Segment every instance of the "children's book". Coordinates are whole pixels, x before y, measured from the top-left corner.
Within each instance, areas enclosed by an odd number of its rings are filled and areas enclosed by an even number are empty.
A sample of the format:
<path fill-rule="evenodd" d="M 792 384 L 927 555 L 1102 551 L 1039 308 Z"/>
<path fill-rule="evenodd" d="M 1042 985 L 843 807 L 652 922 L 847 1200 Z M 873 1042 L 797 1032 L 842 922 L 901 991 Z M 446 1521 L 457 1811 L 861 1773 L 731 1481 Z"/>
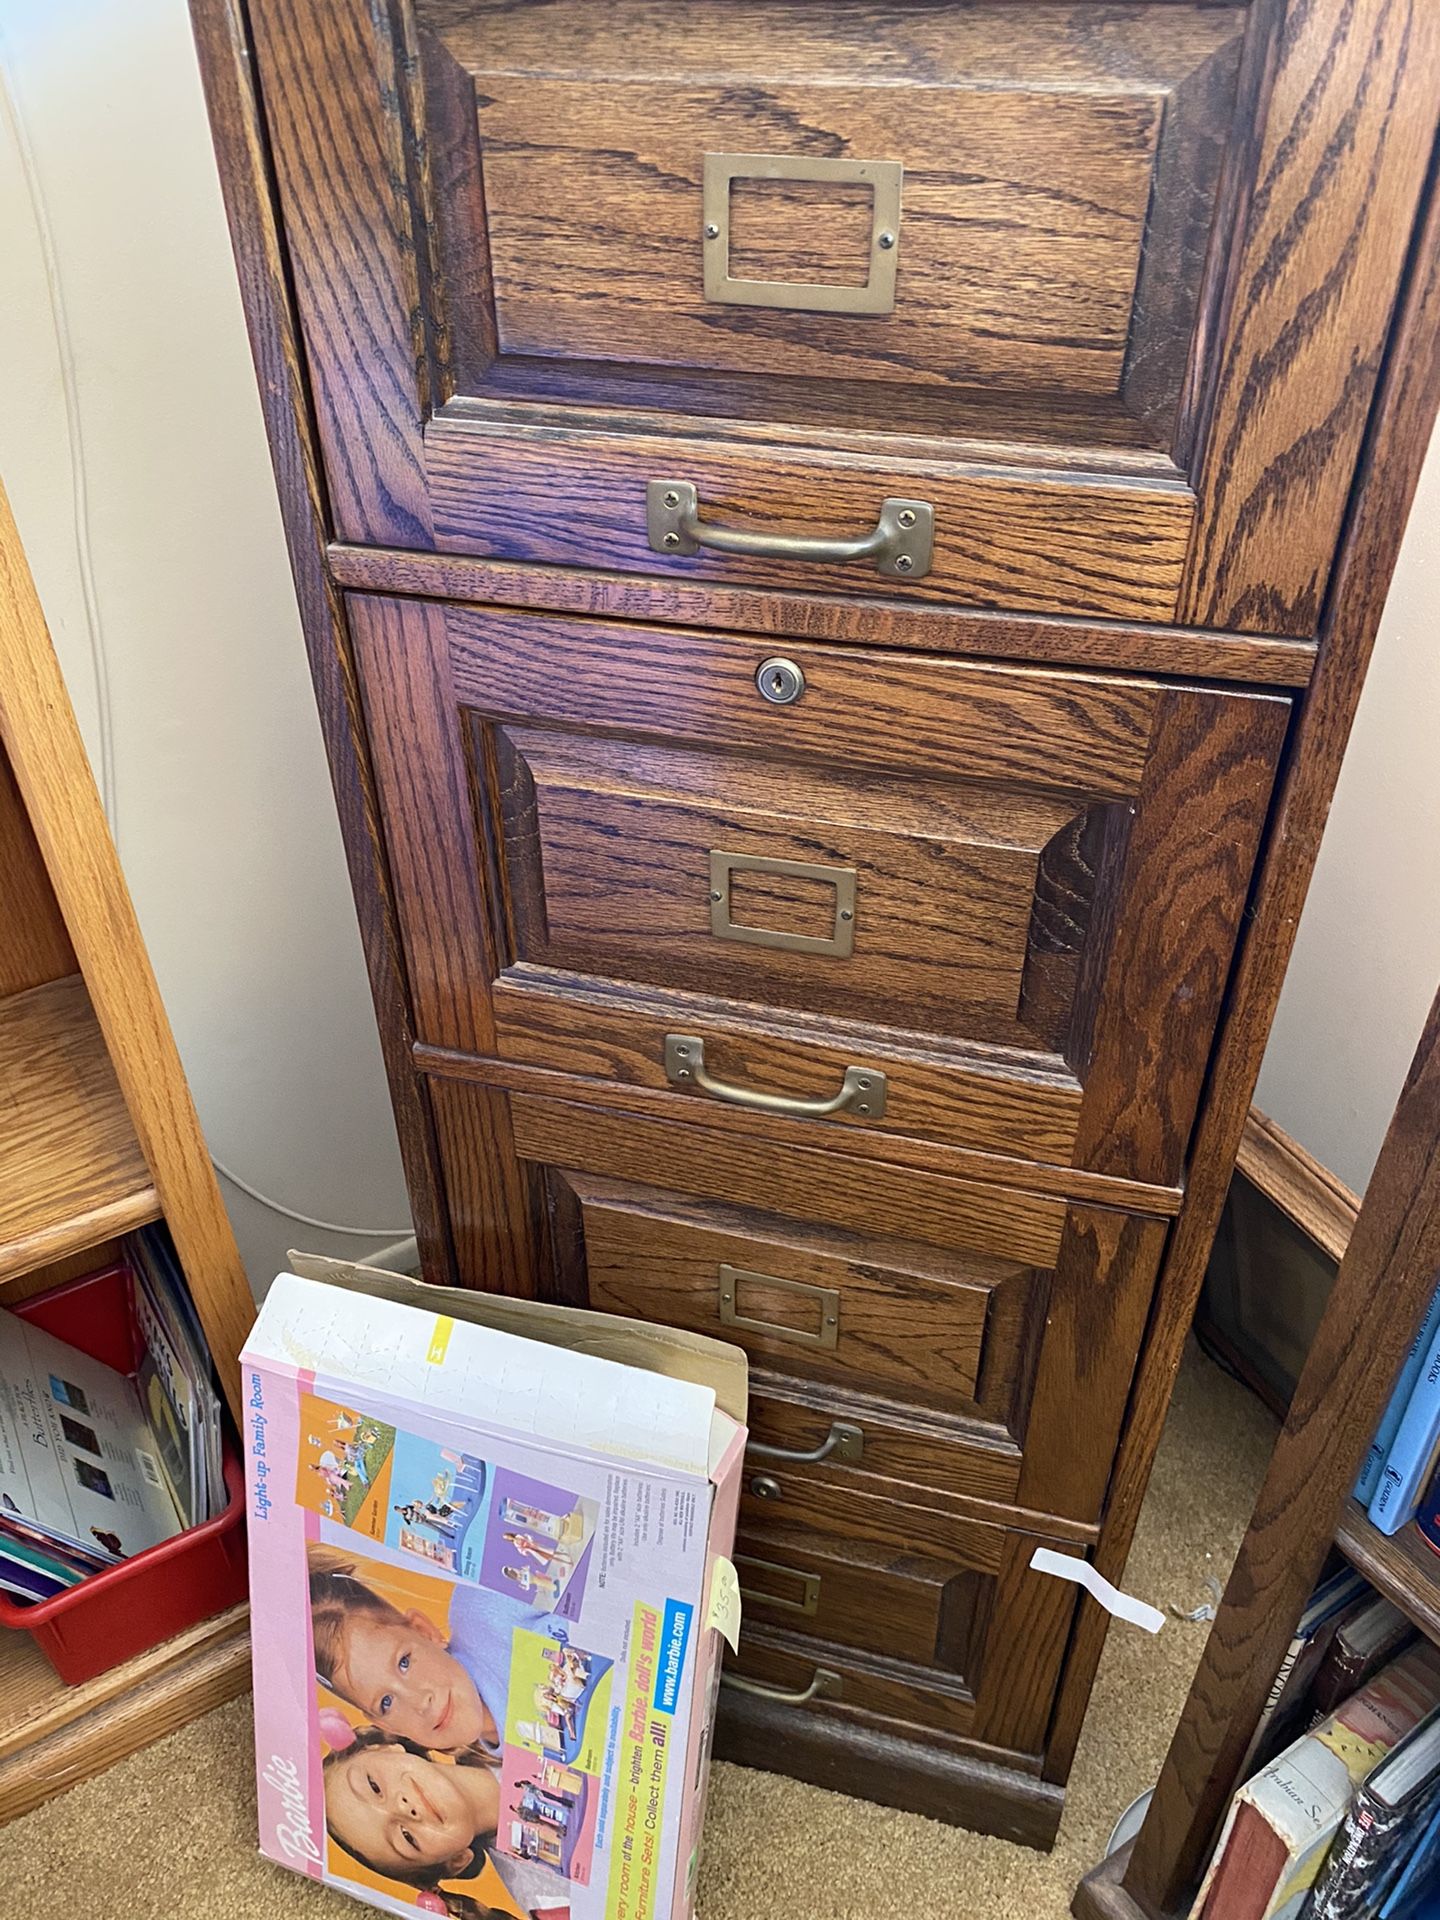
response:
<path fill-rule="evenodd" d="M 1440 1791 L 1440 1712 L 1438 1708 L 1418 1724 L 1360 1783 L 1304 1910 L 1306 1920 L 1370 1920 L 1402 1868 L 1407 1832 L 1412 1838 L 1426 1826 Z"/>
<path fill-rule="evenodd" d="M 1356 1500 L 1367 1506 L 1379 1488 L 1382 1471 L 1414 1386 L 1440 1326 L 1440 1287 L 1437 1287 L 1409 1350 L 1363 1463 L 1354 1490 Z"/>
<path fill-rule="evenodd" d="M 220 1403 L 207 1346 L 165 1228 L 154 1225 L 127 1237 L 125 1245 L 131 1276 L 132 1308 L 144 1350 L 138 1383 L 161 1463 L 184 1524 L 189 1527 L 213 1516 L 225 1500 L 220 1454 Z"/>
<path fill-rule="evenodd" d="M 1404 1411 L 1387 1454 L 1378 1485 L 1367 1509 L 1371 1520 L 1384 1534 L 1394 1535 L 1414 1516 L 1421 1498 L 1435 1472 L 1440 1451 L 1440 1331 L 1432 1330 L 1430 1343 L 1424 1352 Z"/>
<path fill-rule="evenodd" d="M 1408 1649 L 1316 1729 L 1304 1735 L 1235 1792 L 1211 1862 L 1191 1911 L 1193 1920 L 1297 1920 L 1349 1806 L 1355 1787 L 1440 1701 L 1440 1652 L 1427 1641 Z"/>
<path fill-rule="evenodd" d="M 15 1315 L 0 1310 L 0 1509 L 62 1544 L 98 1546 L 120 1558 L 174 1535 L 181 1521 L 157 1459 L 154 1442 L 133 1381 Z M 7 1561 L 9 1575 L 19 1563 Z"/>
<path fill-rule="evenodd" d="M 271 1858 L 393 1914 L 479 1912 L 524 1920 L 685 1920 L 691 1913 L 722 1637 L 738 1630 L 738 1590 L 729 1560 L 744 1456 L 745 1356 L 717 1341 L 602 1315 L 435 1288 L 333 1262 L 290 1256 L 299 1271 L 275 1279 L 243 1354 L 261 1848 Z"/>

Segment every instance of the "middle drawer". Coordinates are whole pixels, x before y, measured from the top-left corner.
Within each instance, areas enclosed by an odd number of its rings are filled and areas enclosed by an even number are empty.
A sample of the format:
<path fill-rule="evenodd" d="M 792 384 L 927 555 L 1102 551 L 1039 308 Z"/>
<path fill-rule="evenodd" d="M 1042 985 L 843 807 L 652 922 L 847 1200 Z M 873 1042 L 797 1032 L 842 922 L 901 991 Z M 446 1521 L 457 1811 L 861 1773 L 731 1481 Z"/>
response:
<path fill-rule="evenodd" d="M 650 1320 L 739 1342 L 751 1360 L 754 1443 L 748 1466 L 773 1478 L 772 1512 L 811 1527 L 852 1526 L 855 1501 L 925 1503 L 1002 1521 L 1028 1514 L 1076 1523 L 1080 1536 L 1100 1515 L 1166 1228 L 1161 1221 L 760 1140 L 446 1077 L 429 1081 L 460 1281 Z M 504 1221 L 497 1216 L 498 1191 L 509 1194 Z"/>
<path fill-rule="evenodd" d="M 658 628 L 352 595 L 350 609 L 420 1040 L 440 1047 L 731 1106 L 887 1137 L 895 1135 L 1165 1185 L 1178 1178 L 1289 709 L 1283 698 L 1131 678 L 784 644 Z"/>

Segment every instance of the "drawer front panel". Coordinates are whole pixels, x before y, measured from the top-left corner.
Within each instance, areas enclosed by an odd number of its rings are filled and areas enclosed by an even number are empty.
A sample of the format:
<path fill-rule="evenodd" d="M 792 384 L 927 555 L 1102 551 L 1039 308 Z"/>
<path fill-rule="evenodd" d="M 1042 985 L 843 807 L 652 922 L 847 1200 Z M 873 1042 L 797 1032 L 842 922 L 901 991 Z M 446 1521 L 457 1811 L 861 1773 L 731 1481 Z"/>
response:
<path fill-rule="evenodd" d="M 579 1212 L 590 1306 L 683 1327 L 735 1342 L 758 1365 L 782 1369 L 796 1377 L 947 1411 L 979 1415 L 982 1391 L 999 1407 L 1012 1398 L 1020 1371 L 1022 1331 L 1028 1312 L 1044 1311 L 1033 1295 L 1042 1290 L 1034 1270 L 999 1260 L 953 1254 L 904 1240 L 793 1228 L 777 1217 L 718 1205 L 700 1206 L 647 1189 L 576 1175 L 567 1182 Z"/>
<path fill-rule="evenodd" d="M 1120 8 L 1014 0 L 823 9 L 795 0 L 703 0 L 666 12 L 647 0 L 414 0 L 387 10 L 359 0 L 255 0 L 247 10 L 332 507 L 343 539 L 794 590 L 815 589 L 1306 636 L 1318 618 L 1427 163 L 1440 26 L 1423 7 L 1395 16 L 1384 0 L 1318 0 L 1299 16 L 1264 5 L 1136 0 Z M 881 524 L 887 499 L 933 507 L 933 556 L 910 574 L 789 544 L 855 538 Z M 696 488 L 695 534 L 749 533 L 748 547 L 665 546 L 646 519 L 648 482 Z M 1327 433 L 1324 473 L 1295 452 L 1318 421 Z"/>
<path fill-rule="evenodd" d="M 916 1512 L 913 1550 L 876 1549 L 858 1541 L 814 1536 L 804 1529 L 745 1524 L 738 1535 L 734 1554 L 745 1621 L 949 1672 L 971 1687 L 979 1674 L 998 1558 L 996 1541 L 974 1539 L 975 1559 L 933 1550 L 924 1516 Z"/>
<path fill-rule="evenodd" d="M 739 1341 L 754 1360 L 754 1466 L 771 1484 L 751 1502 L 811 1531 L 855 1537 L 860 1507 L 880 1517 L 900 1500 L 946 1508 L 946 1528 L 998 1506 L 1059 1521 L 1082 1539 L 1101 1511 L 1164 1235 L 1164 1223 L 767 1143 L 451 1079 L 429 1080 L 461 1281 L 646 1319 Z M 920 1346 L 920 1320 L 929 1324 L 930 1366 Z"/>
<path fill-rule="evenodd" d="M 739 1552 L 752 1558 L 751 1570 L 740 1568 L 746 1600 L 739 1655 L 726 1669 L 785 1692 L 803 1693 L 825 1675 L 804 1708 L 810 1712 L 869 1714 L 1014 1752 L 1035 1755 L 1043 1749 L 1075 1604 L 1075 1588 L 1029 1569 L 1036 1537 L 979 1527 L 971 1544 L 983 1565 L 965 1565 L 963 1552 L 953 1560 L 934 1559 L 923 1573 L 882 1573 L 864 1547 L 827 1542 L 809 1553 L 777 1536 L 744 1533 Z M 815 1597 L 816 1614 L 804 1617 L 773 1603 L 776 1593 L 784 1599 Z M 888 1631 L 887 1602 L 894 1608 L 895 1631 Z M 829 1636 L 816 1631 L 822 1608 Z M 911 1516 L 923 1535 L 928 1516 Z M 807 1572 L 819 1591 L 794 1578 Z M 829 1596 L 823 1585 L 827 1571 L 835 1581 Z"/>
<path fill-rule="evenodd" d="M 740 1106 L 795 1100 L 823 1126 L 891 1133 L 1167 1185 L 1178 1179 L 1289 711 L 1286 699 L 1106 676 L 793 646 L 783 680 L 802 691 L 787 705 L 766 699 L 765 648 L 735 638 L 354 597 L 350 602 L 422 1041 Z M 885 1077 L 884 1100 L 834 1099 L 851 1067 Z M 686 1066 L 667 1052 L 667 1035 L 691 1036 L 704 1051 Z"/>

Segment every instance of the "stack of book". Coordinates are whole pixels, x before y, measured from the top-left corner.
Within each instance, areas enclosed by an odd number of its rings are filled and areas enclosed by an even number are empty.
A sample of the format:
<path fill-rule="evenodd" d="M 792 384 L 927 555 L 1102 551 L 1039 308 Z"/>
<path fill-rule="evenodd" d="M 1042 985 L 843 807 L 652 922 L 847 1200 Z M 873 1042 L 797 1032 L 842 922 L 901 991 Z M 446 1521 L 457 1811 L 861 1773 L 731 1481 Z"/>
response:
<path fill-rule="evenodd" d="M 1245 1782 L 1234 1795 L 1191 1920 L 1435 1920 L 1440 1914 L 1440 1649 L 1417 1640 L 1408 1621 L 1348 1570 L 1322 1582 L 1300 1622 L 1255 1736 Z"/>
<path fill-rule="evenodd" d="M 134 1376 L 112 1369 L 12 1313 L 0 1310 L 0 1591 L 24 1603 L 45 1600 L 219 1512 L 226 1498 L 220 1452 L 220 1405 L 208 1349 L 164 1229 L 149 1228 L 126 1240 L 127 1297 L 137 1364 Z"/>
<path fill-rule="evenodd" d="M 1354 1490 L 1355 1498 L 1366 1507 L 1370 1521 L 1384 1534 L 1393 1535 L 1418 1518 L 1432 1545 L 1440 1546 L 1440 1532 L 1433 1525 L 1440 1508 L 1440 1349 L 1440 1291 L 1436 1289 L 1371 1444 Z"/>

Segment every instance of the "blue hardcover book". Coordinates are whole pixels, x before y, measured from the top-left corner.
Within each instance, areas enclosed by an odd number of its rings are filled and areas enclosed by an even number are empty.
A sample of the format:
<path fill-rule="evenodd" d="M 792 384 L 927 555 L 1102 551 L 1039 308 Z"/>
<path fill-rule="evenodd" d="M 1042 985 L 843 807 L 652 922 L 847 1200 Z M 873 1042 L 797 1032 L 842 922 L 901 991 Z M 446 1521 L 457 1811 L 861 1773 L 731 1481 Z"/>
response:
<path fill-rule="evenodd" d="M 1433 1332 L 1408 1402 L 1383 1467 L 1380 1482 L 1368 1508 L 1370 1520 L 1383 1534 L 1392 1535 L 1413 1518 L 1434 1471 L 1440 1448 L 1440 1339 Z"/>
<path fill-rule="evenodd" d="M 1384 1464 L 1403 1417 L 1426 1354 L 1440 1324 L 1440 1287 L 1437 1287 L 1402 1367 L 1394 1389 L 1376 1430 L 1354 1489 L 1355 1500 L 1367 1506 L 1379 1488 Z"/>
<path fill-rule="evenodd" d="M 1419 1920 L 1420 1914 L 1438 1911 L 1436 1882 L 1440 1875 L 1440 1805 L 1437 1805 L 1421 1832 L 1400 1873 L 1379 1911 L 1379 1920 Z"/>

